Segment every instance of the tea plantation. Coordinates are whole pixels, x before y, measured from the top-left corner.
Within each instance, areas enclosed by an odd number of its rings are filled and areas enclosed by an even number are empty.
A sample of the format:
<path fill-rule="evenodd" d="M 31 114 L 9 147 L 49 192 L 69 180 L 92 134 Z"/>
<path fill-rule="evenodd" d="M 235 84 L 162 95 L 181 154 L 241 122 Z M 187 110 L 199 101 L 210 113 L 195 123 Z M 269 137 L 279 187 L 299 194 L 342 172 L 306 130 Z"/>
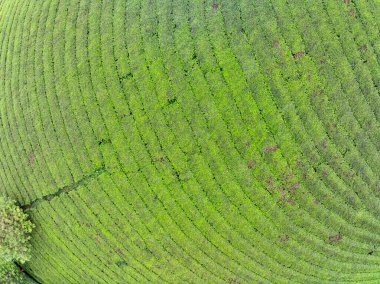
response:
<path fill-rule="evenodd" d="M 27 275 L 37 283 L 374 283 L 380 282 L 380 1 L 374 0 L 93 0 L 0 0 L 0 195 L 17 200 L 35 225 L 31 239 L 32 257 L 23 267 Z"/>

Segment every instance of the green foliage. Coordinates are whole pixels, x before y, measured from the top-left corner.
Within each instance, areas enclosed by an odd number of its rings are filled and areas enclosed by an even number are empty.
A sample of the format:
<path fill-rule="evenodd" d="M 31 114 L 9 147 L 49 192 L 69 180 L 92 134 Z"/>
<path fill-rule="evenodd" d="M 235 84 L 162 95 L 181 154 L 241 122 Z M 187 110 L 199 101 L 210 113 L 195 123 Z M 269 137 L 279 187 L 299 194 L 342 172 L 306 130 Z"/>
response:
<path fill-rule="evenodd" d="M 21 208 L 16 205 L 14 201 L 1 197 L 0 198 L 0 260 L 3 262 L 9 262 L 16 261 L 23 263 L 29 260 L 30 244 L 29 245 L 30 234 L 34 226 L 28 218 L 28 215 L 23 212 Z"/>
<path fill-rule="evenodd" d="M 21 273 L 19 268 L 12 262 L 3 262 L 5 263 L 0 263 L 0 283 L 23 283 L 24 277 L 25 276 Z"/>
<path fill-rule="evenodd" d="M 181 282 L 204 283 L 356 283 L 360 281 L 379 283 L 380 174 L 380 45 L 379 28 L 380 2 L 376 0 L 360 1 L 246 0 L 168 1 L 0 0 L 0 195 L 17 196 L 38 226 L 33 233 L 33 261 L 24 266 L 41 283 L 148 283 Z"/>

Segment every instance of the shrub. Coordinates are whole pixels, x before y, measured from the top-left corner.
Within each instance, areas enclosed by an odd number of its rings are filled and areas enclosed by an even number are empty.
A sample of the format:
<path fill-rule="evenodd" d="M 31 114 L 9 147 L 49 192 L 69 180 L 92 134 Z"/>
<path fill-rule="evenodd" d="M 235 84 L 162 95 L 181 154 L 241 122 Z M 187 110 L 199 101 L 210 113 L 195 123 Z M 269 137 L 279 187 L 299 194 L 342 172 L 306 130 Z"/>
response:
<path fill-rule="evenodd" d="M 17 261 L 17 262 L 22 263 L 29 260 L 30 244 L 29 245 L 30 234 L 34 226 L 28 219 L 28 215 L 23 212 L 21 208 L 17 206 L 15 202 L 6 198 L 0 197 L 0 263 L 5 263 Z"/>

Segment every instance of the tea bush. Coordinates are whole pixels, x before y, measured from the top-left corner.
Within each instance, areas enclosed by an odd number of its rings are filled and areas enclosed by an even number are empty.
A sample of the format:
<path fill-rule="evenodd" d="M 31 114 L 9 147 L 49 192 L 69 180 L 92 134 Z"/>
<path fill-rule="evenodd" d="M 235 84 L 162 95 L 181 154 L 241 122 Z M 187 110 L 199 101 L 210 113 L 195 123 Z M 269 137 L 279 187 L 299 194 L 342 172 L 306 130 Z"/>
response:
<path fill-rule="evenodd" d="M 0 0 L 0 196 L 11 196 L 18 200 L 36 225 L 33 234 L 31 261 L 22 266 L 30 277 L 41 283 L 357 283 L 380 283 L 380 95 L 380 1 L 238 0 L 177 1 L 119 0 Z"/>

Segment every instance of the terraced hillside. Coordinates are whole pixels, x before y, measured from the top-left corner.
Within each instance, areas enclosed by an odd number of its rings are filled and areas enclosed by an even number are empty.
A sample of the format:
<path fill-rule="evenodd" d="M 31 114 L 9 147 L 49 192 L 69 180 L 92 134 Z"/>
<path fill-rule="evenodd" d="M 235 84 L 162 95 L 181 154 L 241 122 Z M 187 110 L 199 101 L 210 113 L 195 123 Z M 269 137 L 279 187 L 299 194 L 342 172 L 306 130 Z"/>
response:
<path fill-rule="evenodd" d="M 34 223 L 32 260 L 25 265 L 26 273 L 41 283 L 380 283 L 380 93 L 380 2 L 376 0 L 240 0 L 194 1 L 144 0 L 0 0 L 0 194 L 15 198 L 30 215 Z"/>

